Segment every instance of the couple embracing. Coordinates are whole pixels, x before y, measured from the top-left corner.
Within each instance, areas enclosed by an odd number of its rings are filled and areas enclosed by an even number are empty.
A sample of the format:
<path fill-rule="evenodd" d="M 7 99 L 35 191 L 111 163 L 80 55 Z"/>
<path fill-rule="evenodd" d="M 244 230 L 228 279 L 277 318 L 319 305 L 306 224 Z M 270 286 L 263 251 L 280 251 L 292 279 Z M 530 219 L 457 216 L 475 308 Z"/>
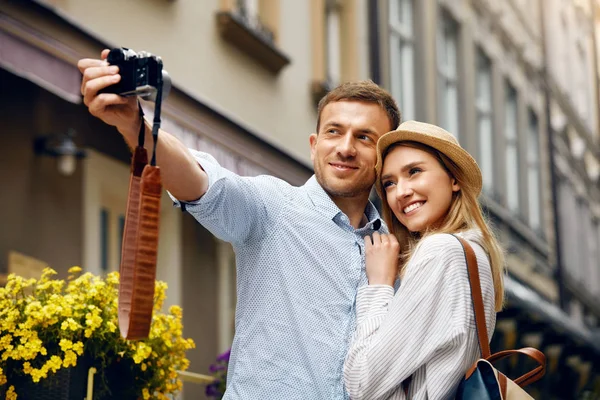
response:
<path fill-rule="evenodd" d="M 237 287 L 236 330 L 231 352 L 225 399 L 451 399 L 464 375 L 480 354 L 464 253 L 455 235 L 467 241 L 474 250 L 478 264 L 489 338 L 493 332 L 496 314 L 503 302 L 503 253 L 483 217 L 478 202 L 482 184 L 481 172 L 472 157 L 459 145 L 453 135 L 436 126 L 414 121 L 400 122 L 400 112 L 390 94 L 371 82 L 344 83 L 327 94 L 319 103 L 316 131 L 308 137 L 315 175 L 299 188 L 271 176 L 241 177 L 222 167 L 208 154 L 188 149 L 169 133 L 161 131 L 156 151 L 164 186 L 181 207 L 217 237 L 233 244 L 236 253 Z M 150 126 L 138 114 L 137 100 L 98 91 L 121 80 L 117 67 L 106 64 L 106 50 L 100 59 L 80 59 L 79 67 L 83 74 L 82 95 L 91 113 L 119 130 L 131 148 L 136 147 L 139 129 L 145 129 L 147 145 L 152 143 Z M 368 198 L 374 183 L 382 200 L 383 222 Z"/>

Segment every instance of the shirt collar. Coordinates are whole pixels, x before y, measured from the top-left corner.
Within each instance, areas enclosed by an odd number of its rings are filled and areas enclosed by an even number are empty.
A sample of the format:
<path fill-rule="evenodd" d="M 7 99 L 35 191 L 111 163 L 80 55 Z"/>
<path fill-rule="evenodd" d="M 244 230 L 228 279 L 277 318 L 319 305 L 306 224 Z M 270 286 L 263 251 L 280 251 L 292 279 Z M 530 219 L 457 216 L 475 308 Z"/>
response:
<path fill-rule="evenodd" d="M 332 220 L 339 215 L 344 215 L 337 205 L 333 201 L 318 182 L 314 174 L 304 185 L 309 196 L 316 209 L 321 213 Z M 375 206 L 369 200 L 365 209 L 365 214 L 369 222 L 361 229 L 367 229 L 377 230 L 384 224 Z"/>

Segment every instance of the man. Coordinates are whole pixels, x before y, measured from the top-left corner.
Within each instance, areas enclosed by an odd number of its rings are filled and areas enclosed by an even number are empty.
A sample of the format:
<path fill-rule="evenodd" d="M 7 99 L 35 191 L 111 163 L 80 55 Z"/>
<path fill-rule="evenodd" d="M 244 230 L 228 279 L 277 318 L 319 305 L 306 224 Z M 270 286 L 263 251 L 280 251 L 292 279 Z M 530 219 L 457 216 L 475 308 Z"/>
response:
<path fill-rule="evenodd" d="M 237 257 L 238 304 L 236 310 L 236 329 L 229 366 L 226 399 L 347 399 L 343 386 L 342 367 L 355 321 L 354 301 L 357 288 L 366 284 L 363 238 L 377 230 L 385 231 L 377 212 L 368 199 L 375 178 L 376 144 L 379 137 L 399 125 L 400 116 L 396 104 L 388 93 L 370 81 L 340 85 L 320 101 L 316 133 L 310 135 L 310 145 L 315 174 L 304 186 L 294 187 L 275 177 L 240 177 L 221 167 L 211 155 L 187 149 L 174 137 L 163 131 L 159 135 L 157 154 L 164 186 L 181 206 L 217 237 L 233 244 Z M 100 89 L 119 81 L 118 69 L 102 60 L 84 59 L 78 63 L 83 74 L 82 95 L 91 113 L 117 128 L 132 149 L 137 143 L 137 136 L 142 123 L 135 100 L 112 94 L 97 94 Z M 151 153 L 150 128 L 146 123 L 146 145 Z M 107 49 L 101 56 L 106 59 Z"/>

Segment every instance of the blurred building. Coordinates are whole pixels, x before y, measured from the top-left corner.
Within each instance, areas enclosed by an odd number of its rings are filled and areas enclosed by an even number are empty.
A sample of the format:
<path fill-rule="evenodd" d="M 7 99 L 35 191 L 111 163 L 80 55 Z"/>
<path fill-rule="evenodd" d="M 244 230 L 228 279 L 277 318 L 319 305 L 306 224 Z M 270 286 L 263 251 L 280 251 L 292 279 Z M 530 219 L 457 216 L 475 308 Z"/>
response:
<path fill-rule="evenodd" d="M 97 56 L 102 48 L 124 46 L 160 55 L 175 84 L 163 108 L 163 128 L 179 137 L 187 146 L 210 152 L 225 166 L 243 175 L 271 174 L 300 185 L 312 172 L 307 140 L 316 123 L 315 101 L 341 81 L 371 78 L 390 90 L 399 103 L 405 120 L 415 119 L 439 124 L 454 133 L 479 162 L 484 176 L 484 205 L 508 252 L 507 304 L 499 319 L 491 350 L 535 346 L 548 356 L 548 375 L 530 389 L 536 399 L 600 399 L 600 192 L 600 133 L 598 71 L 600 5 L 597 0 L 308 0 L 106 0 L 102 1 L 64 0 L 26 1 L 6 0 L 0 4 L 0 120 L 5 123 L 0 139 L 0 216 L 0 272 L 14 268 L 19 254 L 45 262 L 62 272 L 75 263 L 96 274 L 117 269 L 128 180 L 129 152 L 117 131 L 91 116 L 81 101 L 77 59 Z M 195 339 L 199 347 L 190 353 L 191 371 L 205 373 L 216 355 L 230 346 L 235 306 L 235 258 L 230 246 L 215 239 L 189 216 L 173 209 L 166 195 L 162 202 L 158 276 L 169 283 L 168 304 L 183 304 L 185 334 Z M 77 161 L 47 156 L 40 148 L 56 148 L 69 132 L 75 132 L 74 142 L 87 153 Z M 509 360 L 498 366 L 512 377 L 530 366 L 521 360 Z M 201 386 L 185 386 L 185 398 L 203 398 Z"/>
<path fill-rule="evenodd" d="M 507 308 L 500 314 L 491 351 L 528 346 L 540 348 L 548 357 L 548 375 L 529 389 L 535 398 L 554 399 L 600 398 L 600 266 L 598 250 L 600 246 L 600 140 L 598 109 L 598 48 L 597 37 L 598 5 L 591 1 L 535 0 L 494 1 L 488 0 L 392 0 L 369 2 L 370 31 L 370 58 L 373 78 L 391 91 L 399 101 L 404 119 L 416 119 L 436 123 L 457 134 L 459 141 L 476 157 L 483 173 L 485 207 L 508 251 Z M 529 365 L 517 359 L 498 364 L 511 377 L 522 373 Z"/>
<path fill-rule="evenodd" d="M 78 59 L 85 57 L 98 58 L 102 49 L 123 46 L 160 55 L 175 84 L 162 110 L 163 128 L 179 137 L 189 147 L 209 151 L 221 164 L 242 175 L 273 174 L 293 184 L 303 184 L 312 173 L 308 137 L 316 127 L 315 100 L 328 89 L 328 84 L 368 77 L 368 64 L 358 51 L 366 49 L 366 10 L 359 9 L 358 1 L 333 9 L 323 1 L 304 2 L 263 0 L 229 1 L 212 0 L 54 1 L 3 1 L 0 5 L 0 119 L 4 124 L 0 140 L 0 182 L 3 194 L 0 199 L 0 272 L 28 271 L 45 262 L 65 276 L 70 265 L 82 265 L 85 270 L 100 274 L 118 269 L 129 174 L 129 151 L 117 131 L 91 116 L 81 101 Z M 235 274 L 234 255 L 230 245 L 217 240 L 191 217 L 174 208 L 166 194 L 162 200 L 158 276 L 169 284 L 167 303 L 183 305 L 185 334 L 196 341 L 197 349 L 189 352 L 192 372 L 206 373 L 218 354 L 229 348 L 233 336 L 235 301 Z M 85 157 L 77 159 L 56 155 L 68 142 L 87 152 Z M 202 386 L 185 384 L 185 398 L 204 399 Z"/>

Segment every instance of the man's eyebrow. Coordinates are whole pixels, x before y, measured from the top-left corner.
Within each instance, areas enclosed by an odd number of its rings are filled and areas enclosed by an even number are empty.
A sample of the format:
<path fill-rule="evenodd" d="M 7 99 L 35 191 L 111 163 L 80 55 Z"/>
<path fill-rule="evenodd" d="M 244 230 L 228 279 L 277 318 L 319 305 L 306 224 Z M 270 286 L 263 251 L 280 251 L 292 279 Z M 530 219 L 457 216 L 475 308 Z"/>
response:
<path fill-rule="evenodd" d="M 339 127 L 337 128 L 344 126 L 340 123 L 335 121 L 328 121 L 322 126 L 325 127 Z"/>
<path fill-rule="evenodd" d="M 376 135 L 377 133 L 373 130 L 370 128 L 366 128 L 361 130 L 361 133 L 365 134 Z"/>

